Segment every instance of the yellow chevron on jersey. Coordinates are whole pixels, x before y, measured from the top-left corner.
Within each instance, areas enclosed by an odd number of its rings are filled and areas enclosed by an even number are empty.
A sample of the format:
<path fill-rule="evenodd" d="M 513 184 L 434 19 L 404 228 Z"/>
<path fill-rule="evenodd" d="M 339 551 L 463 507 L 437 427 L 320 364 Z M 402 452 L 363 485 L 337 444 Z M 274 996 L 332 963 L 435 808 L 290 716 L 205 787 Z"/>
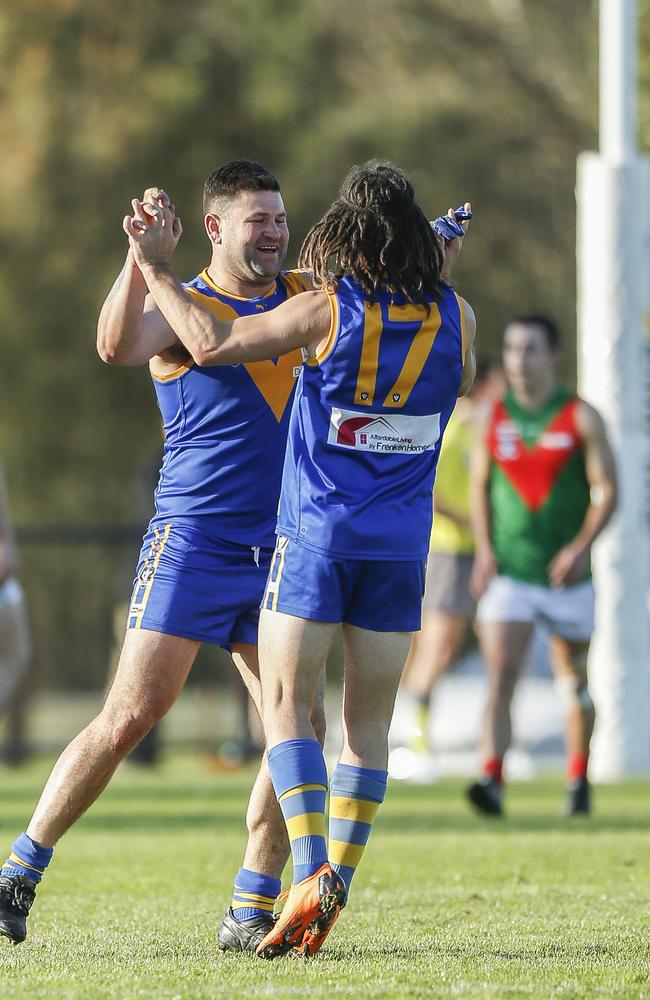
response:
<path fill-rule="evenodd" d="M 281 358 L 246 364 L 182 366 L 163 379 L 153 379 L 165 432 L 164 456 L 159 485 L 155 495 L 157 516 L 166 519 L 201 516 L 215 517 L 214 532 L 222 540 L 272 548 L 291 403 L 302 365 L 302 353 L 297 350 Z M 297 272 L 279 275 L 265 295 L 248 298 L 232 295 L 217 286 L 206 270 L 184 286 L 187 295 L 223 321 L 271 310 L 293 295 L 310 288 L 309 279 Z"/>
<path fill-rule="evenodd" d="M 296 374 L 302 363 L 302 355 L 299 349 L 281 357 L 275 362 L 268 360 L 244 363 L 246 370 L 271 409 L 278 422 L 282 417 L 295 384 Z M 199 288 L 188 286 L 184 289 L 187 294 L 219 319 L 223 321 L 230 321 L 245 313 L 219 298 L 205 295 Z M 275 291 L 275 286 L 258 299 L 251 300 L 225 292 L 214 283 L 205 269 L 199 277 L 203 284 L 218 294 L 241 303 L 253 302 L 257 310 L 264 311 L 264 300 L 270 298 Z M 287 272 L 278 279 L 285 284 L 288 297 L 309 289 L 311 285 L 308 278 L 299 272 Z"/>

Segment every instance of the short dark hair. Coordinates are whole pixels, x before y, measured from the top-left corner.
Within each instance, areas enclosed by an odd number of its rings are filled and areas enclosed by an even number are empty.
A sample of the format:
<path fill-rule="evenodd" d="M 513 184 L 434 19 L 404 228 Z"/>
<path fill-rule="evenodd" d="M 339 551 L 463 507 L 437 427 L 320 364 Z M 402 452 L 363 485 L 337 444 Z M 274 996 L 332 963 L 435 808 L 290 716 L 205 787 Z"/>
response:
<path fill-rule="evenodd" d="M 224 200 L 232 198 L 242 191 L 280 191 L 280 185 L 276 178 L 258 162 L 246 160 L 233 160 L 219 167 L 210 174 L 205 183 L 203 194 L 203 211 L 205 215 L 222 205 Z"/>
<path fill-rule="evenodd" d="M 438 283 L 443 260 L 442 253 L 428 219 L 417 202 L 412 184 L 400 168 L 387 161 L 372 160 L 350 170 L 342 183 L 337 197 L 323 217 L 307 234 L 300 253 L 299 266 L 312 271 L 316 287 L 336 288 L 340 277 L 347 273 L 371 297 L 382 287 L 416 301 L 425 301 L 427 294 L 439 299 Z"/>
<path fill-rule="evenodd" d="M 560 334 L 558 326 L 554 319 L 545 314 L 536 314 L 532 313 L 519 315 L 510 319 L 506 326 L 516 325 L 534 326 L 542 330 L 546 339 L 547 345 L 551 351 L 555 351 L 559 349 L 560 343 Z"/>
<path fill-rule="evenodd" d="M 490 357 L 481 356 L 476 358 L 475 362 L 476 368 L 474 383 L 479 383 L 488 379 L 493 373 L 502 371 L 502 366 L 500 360 Z"/>

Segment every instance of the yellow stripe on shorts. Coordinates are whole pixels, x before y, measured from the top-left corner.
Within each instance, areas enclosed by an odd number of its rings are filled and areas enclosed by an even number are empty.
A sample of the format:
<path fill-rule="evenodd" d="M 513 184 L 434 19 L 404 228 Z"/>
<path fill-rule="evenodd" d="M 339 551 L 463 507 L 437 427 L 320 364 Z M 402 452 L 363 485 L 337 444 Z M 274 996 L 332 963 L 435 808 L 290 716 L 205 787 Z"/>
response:
<path fill-rule="evenodd" d="M 279 597 L 279 589 L 284 566 L 286 549 L 290 540 L 284 536 L 278 536 L 269 574 L 263 602 L 263 608 L 269 610 L 276 610 Z M 278 567 L 275 579 L 273 577 L 276 561 Z"/>
<path fill-rule="evenodd" d="M 154 529 L 154 541 L 150 547 L 156 550 L 156 554 L 151 569 L 151 573 L 147 582 L 143 596 L 138 608 L 135 618 L 134 628 L 140 629 L 146 607 L 151 591 L 155 577 L 156 570 L 170 533 L 172 525 L 166 524 L 161 538 L 159 535 L 159 528 Z"/>

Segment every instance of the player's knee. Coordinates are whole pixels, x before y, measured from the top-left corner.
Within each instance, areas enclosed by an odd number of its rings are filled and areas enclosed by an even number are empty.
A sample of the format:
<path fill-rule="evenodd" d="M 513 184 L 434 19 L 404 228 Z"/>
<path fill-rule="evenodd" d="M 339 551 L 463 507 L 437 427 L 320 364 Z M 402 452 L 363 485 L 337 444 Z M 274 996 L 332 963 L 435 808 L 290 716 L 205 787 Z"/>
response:
<path fill-rule="evenodd" d="M 566 711 L 576 708 L 585 712 L 590 712 L 594 710 L 593 702 L 588 687 L 586 672 L 563 674 L 555 679 L 554 684 L 556 690 Z"/>
<path fill-rule="evenodd" d="M 462 641 L 454 636 L 448 636 L 442 641 L 438 650 L 437 664 L 438 668 L 437 674 L 443 673 L 450 669 L 457 660 L 461 651 Z"/>
<path fill-rule="evenodd" d="M 286 694 L 282 684 L 276 680 L 272 681 L 270 680 L 265 684 L 263 697 L 261 697 L 261 716 L 264 721 L 265 716 L 279 711 L 283 705 L 286 699 Z"/>
<path fill-rule="evenodd" d="M 111 751 L 118 757 L 126 756 L 146 735 L 158 720 L 157 714 L 150 709 L 143 709 L 138 711 L 134 711 L 113 721 L 109 729 L 108 740 Z"/>
<path fill-rule="evenodd" d="M 346 733 L 346 740 L 349 747 L 355 754 L 362 757 L 372 753 L 379 747 L 386 745 L 393 712 L 393 705 L 386 703 L 373 704 L 372 712 L 366 711 L 362 705 L 346 705 L 344 711 L 344 726 Z"/>
<path fill-rule="evenodd" d="M 311 715 L 311 723 L 316 738 L 322 746 L 325 740 L 327 725 L 324 704 L 321 701 L 312 708 Z"/>
<path fill-rule="evenodd" d="M 509 704 L 512 700 L 516 686 L 517 676 L 517 672 L 514 670 L 505 669 L 492 676 L 490 683 L 490 701 L 501 704 Z"/>

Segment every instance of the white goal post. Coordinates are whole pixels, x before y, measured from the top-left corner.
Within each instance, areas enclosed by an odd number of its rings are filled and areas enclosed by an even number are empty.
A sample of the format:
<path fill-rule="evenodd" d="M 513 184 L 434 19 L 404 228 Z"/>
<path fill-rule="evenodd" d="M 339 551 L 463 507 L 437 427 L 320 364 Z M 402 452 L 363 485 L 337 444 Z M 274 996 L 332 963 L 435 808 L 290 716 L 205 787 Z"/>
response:
<path fill-rule="evenodd" d="M 650 449 L 649 312 L 650 302 L 650 159 L 636 152 L 636 0 L 600 0 L 600 152 L 580 155 L 577 174 L 578 382 L 580 395 L 596 406 L 604 418 L 615 453 L 620 494 L 618 512 L 594 547 L 593 562 L 597 594 L 596 627 L 590 658 L 590 683 L 598 715 L 594 738 L 592 776 L 599 781 L 650 772 Z"/>

